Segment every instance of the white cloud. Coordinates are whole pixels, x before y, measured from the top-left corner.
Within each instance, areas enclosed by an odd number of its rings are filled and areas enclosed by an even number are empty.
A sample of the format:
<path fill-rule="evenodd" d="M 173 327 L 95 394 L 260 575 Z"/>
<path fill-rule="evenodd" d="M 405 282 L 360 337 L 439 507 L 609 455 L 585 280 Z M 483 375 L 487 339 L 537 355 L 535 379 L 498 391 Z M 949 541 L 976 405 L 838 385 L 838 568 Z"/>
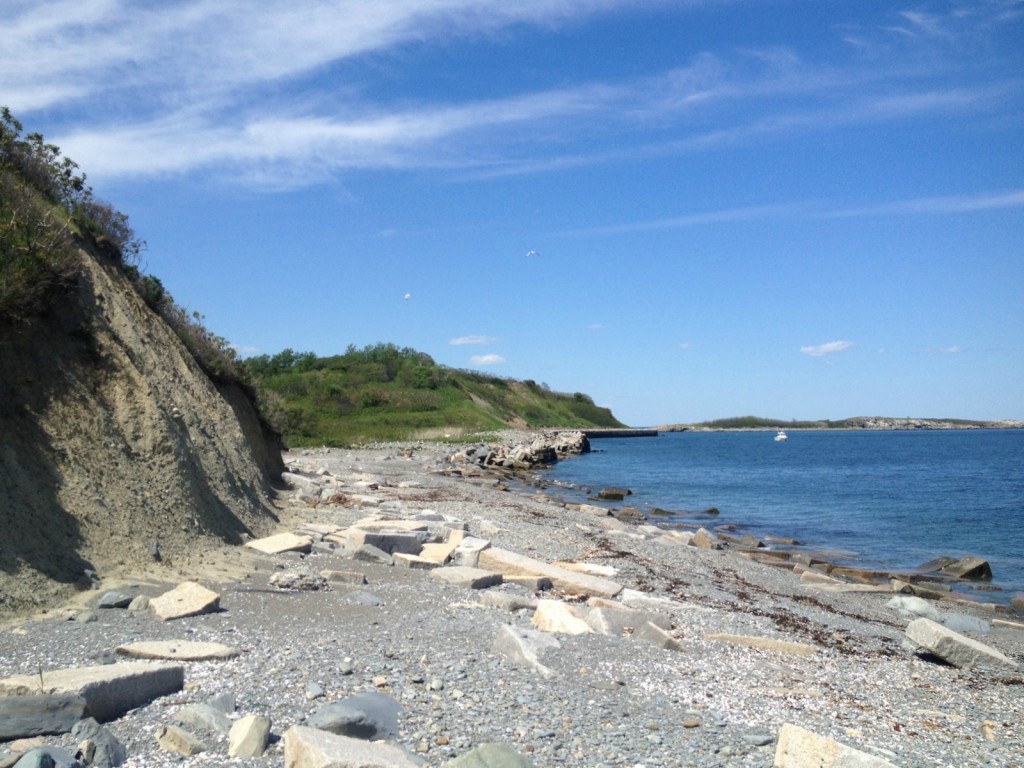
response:
<path fill-rule="evenodd" d="M 676 345 L 678 349 L 685 350 L 693 349 L 694 345 L 692 342 L 683 342 Z"/>
<path fill-rule="evenodd" d="M 367 168 L 450 169 L 493 175 L 547 172 L 581 165 L 712 150 L 853 125 L 953 113 L 975 113 L 1019 101 L 1021 80 L 952 87 L 920 85 L 928 74 L 888 61 L 838 67 L 808 63 L 790 48 L 695 53 L 686 64 L 646 76 L 609 82 L 583 81 L 544 91 L 505 92 L 497 84 L 491 94 L 459 102 L 372 100 L 376 83 L 352 76 L 348 63 L 372 53 L 379 58 L 374 68 L 387 79 L 388 53 L 411 43 L 449 45 L 460 39 L 478 40 L 520 25 L 556 27 L 636 5 L 632 0 L 340 0 L 297 0 L 263 3 L 255 14 L 250 0 L 193 0 L 140 6 L 127 0 L 8 0 L 0 6 L 0 92 L 17 116 L 39 109 L 59 119 L 63 109 L 76 116 L 51 138 L 95 177 L 135 177 L 206 171 L 225 179 L 272 188 L 287 188 L 323 182 L 342 170 Z M 900 22 L 929 40 L 955 19 L 908 11 Z M 988 12 L 978 11 L 958 23 L 984 28 Z M 657 5 L 696 7 L 713 4 L 712 0 L 666 1 Z M 567 144 L 596 146 L 581 154 L 559 154 Z M 579 141 L 585 135 L 608 137 L 610 141 Z"/>
<path fill-rule="evenodd" d="M 962 348 L 958 345 L 952 345 L 952 346 L 939 349 L 939 352 L 949 354 L 957 354 L 962 352 Z"/>
<path fill-rule="evenodd" d="M 502 364 L 506 362 L 505 358 L 497 354 L 485 354 L 471 357 L 470 361 L 473 365 L 482 366 L 486 366 Z"/>
<path fill-rule="evenodd" d="M 603 323 L 592 323 L 587 326 L 587 330 L 596 332 L 599 331 L 604 330 L 605 326 Z"/>
<path fill-rule="evenodd" d="M 844 351 L 849 349 L 853 346 L 853 342 L 840 340 L 813 346 L 804 346 L 800 348 L 801 352 L 810 356 L 818 357 Z"/>
<path fill-rule="evenodd" d="M 447 344 L 455 346 L 470 345 L 480 345 L 493 343 L 498 340 L 494 337 L 479 335 L 470 335 L 451 339 Z"/>

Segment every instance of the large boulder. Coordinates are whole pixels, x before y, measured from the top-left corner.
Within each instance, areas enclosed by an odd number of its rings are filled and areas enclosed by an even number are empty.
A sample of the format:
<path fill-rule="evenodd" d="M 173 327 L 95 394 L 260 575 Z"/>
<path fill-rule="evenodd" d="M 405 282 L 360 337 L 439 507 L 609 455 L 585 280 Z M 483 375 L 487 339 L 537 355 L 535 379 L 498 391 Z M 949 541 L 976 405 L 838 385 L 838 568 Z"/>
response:
<path fill-rule="evenodd" d="M 996 649 L 960 634 L 927 618 L 920 618 L 911 622 L 906 629 L 907 636 L 918 645 L 955 667 L 984 667 L 1008 669 L 1017 669 L 1017 664 Z"/>

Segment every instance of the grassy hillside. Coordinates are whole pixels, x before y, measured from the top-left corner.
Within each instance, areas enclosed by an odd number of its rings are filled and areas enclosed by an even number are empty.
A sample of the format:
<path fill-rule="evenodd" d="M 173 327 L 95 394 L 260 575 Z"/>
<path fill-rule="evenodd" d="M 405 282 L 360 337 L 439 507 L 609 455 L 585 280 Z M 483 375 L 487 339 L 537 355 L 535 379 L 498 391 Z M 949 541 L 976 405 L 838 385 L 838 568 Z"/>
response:
<path fill-rule="evenodd" d="M 389 344 L 380 344 L 358 349 L 351 347 L 342 355 L 321 358 L 312 353 L 297 353 L 289 349 L 272 356 L 263 355 L 243 361 L 249 378 L 263 394 L 265 409 L 279 412 L 274 422 L 283 426 L 288 446 L 343 445 L 410 438 L 430 439 L 516 427 L 622 427 L 607 408 L 597 407 L 588 395 L 556 393 L 532 381 L 516 381 L 438 365 L 426 354 Z"/>

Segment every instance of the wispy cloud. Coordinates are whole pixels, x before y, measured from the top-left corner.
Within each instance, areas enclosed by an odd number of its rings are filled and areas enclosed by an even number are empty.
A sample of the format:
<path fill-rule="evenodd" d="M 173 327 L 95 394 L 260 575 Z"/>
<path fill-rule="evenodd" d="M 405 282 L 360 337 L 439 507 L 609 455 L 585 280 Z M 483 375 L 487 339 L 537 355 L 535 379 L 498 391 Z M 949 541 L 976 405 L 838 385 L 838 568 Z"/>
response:
<path fill-rule="evenodd" d="M 954 345 L 947 347 L 939 348 L 938 352 L 945 354 L 958 354 L 962 352 L 962 348 L 958 345 Z"/>
<path fill-rule="evenodd" d="M 914 215 L 943 215 L 964 214 L 1001 209 L 1024 208 L 1024 190 L 983 192 L 971 195 L 924 197 L 892 201 L 868 206 L 852 207 L 831 207 L 825 202 L 796 202 L 692 212 L 665 218 L 574 230 L 561 234 L 584 235 L 612 234 L 760 221 L 855 218 Z"/>
<path fill-rule="evenodd" d="M 476 345 L 482 345 L 496 342 L 498 338 L 482 335 L 470 335 L 456 338 L 449 340 L 448 344 L 453 346 Z"/>
<path fill-rule="evenodd" d="M 587 330 L 594 332 L 600 331 L 604 330 L 605 326 L 603 323 L 592 323 L 587 325 Z"/>
<path fill-rule="evenodd" d="M 470 358 L 470 362 L 474 365 L 481 366 L 489 366 L 502 364 L 506 362 L 505 358 L 500 355 L 491 353 L 491 354 L 477 355 Z"/>
<path fill-rule="evenodd" d="M 805 61 L 798 52 L 784 47 L 700 52 L 683 65 L 633 79 L 569 83 L 555 89 L 509 93 L 498 83 L 491 94 L 462 101 L 374 99 L 375 82 L 354 64 L 373 53 L 387 69 L 387 54 L 408 44 L 481 38 L 527 24 L 548 28 L 635 6 L 631 0 L 427 0 L 380 3 L 369 0 L 303 0 L 264 4 L 256 14 L 247 0 L 196 0 L 139 6 L 126 0 L 9 0 L 0 7 L 0 92 L 18 115 L 36 110 L 65 115 L 65 129 L 49 137 L 97 177 L 135 177 L 204 172 L 277 189 L 320 183 L 348 169 L 444 169 L 483 176 L 546 172 L 577 166 L 746 145 L 854 125 L 954 113 L 977 113 L 1017 99 L 1024 85 L 1013 77 L 975 87 L 922 86 L 921 71 L 899 68 L 896 58 L 872 64 L 869 57 L 842 65 Z M 945 30 L 992 24 L 991 13 L 973 9 L 969 17 L 933 17 L 917 10 L 894 17 L 895 25 L 926 44 Z M 563 147 L 585 136 L 600 137 L 586 153 L 565 153 Z M 711 1 L 692 0 L 683 7 L 701 7 Z"/>
<path fill-rule="evenodd" d="M 842 340 L 838 340 L 814 346 L 804 346 L 800 348 L 801 352 L 809 356 L 818 357 L 824 356 L 847 350 L 854 346 L 853 342 Z"/>

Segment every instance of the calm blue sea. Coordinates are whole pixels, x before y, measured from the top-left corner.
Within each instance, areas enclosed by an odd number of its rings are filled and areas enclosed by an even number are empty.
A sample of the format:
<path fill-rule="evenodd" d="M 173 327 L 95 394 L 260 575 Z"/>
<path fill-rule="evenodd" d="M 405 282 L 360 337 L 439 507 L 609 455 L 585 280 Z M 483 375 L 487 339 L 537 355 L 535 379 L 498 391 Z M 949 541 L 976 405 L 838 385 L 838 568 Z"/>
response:
<path fill-rule="evenodd" d="M 999 602 L 1024 589 L 1024 430 L 958 430 L 950 431 L 791 431 L 787 443 L 773 442 L 774 432 L 665 433 L 655 438 L 592 439 L 592 453 L 557 464 L 547 476 L 551 480 L 597 490 L 605 486 L 625 486 L 634 492 L 625 502 L 646 510 L 655 507 L 673 511 L 679 522 L 701 521 L 706 525 L 737 524 L 743 532 L 796 538 L 809 549 L 850 552 L 859 566 L 909 570 L 939 555 L 958 557 L 969 554 L 985 557 L 992 564 L 994 583 L 1005 590 L 985 597 Z M 692 514 L 716 506 L 719 517 Z"/>

